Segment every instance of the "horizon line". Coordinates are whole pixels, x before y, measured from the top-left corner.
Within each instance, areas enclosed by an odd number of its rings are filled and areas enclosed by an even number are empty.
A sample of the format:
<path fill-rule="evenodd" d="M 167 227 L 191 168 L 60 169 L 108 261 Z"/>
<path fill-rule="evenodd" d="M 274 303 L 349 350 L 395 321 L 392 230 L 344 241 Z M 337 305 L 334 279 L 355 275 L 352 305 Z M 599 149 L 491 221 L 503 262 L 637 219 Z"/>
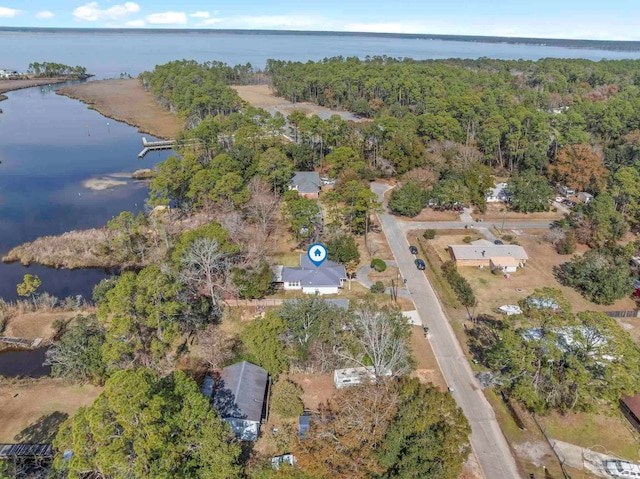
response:
<path fill-rule="evenodd" d="M 0 32 L 23 31 L 33 31 L 54 32 L 58 31 L 77 32 L 95 31 L 106 32 L 155 33 L 194 33 L 271 34 L 281 35 L 292 34 L 298 35 L 302 34 L 342 36 L 361 36 L 397 38 L 432 39 L 450 41 L 477 41 L 483 43 L 494 43 L 498 42 L 515 43 L 551 42 L 556 43 L 562 42 L 571 43 L 591 43 L 600 45 L 607 44 L 614 46 L 621 46 L 627 44 L 637 45 L 640 49 L 640 40 L 614 40 L 547 37 L 527 37 L 488 35 L 454 34 L 413 33 L 391 32 L 371 32 L 324 30 L 296 30 L 274 29 L 233 29 L 211 28 L 169 28 L 147 27 L 143 28 L 131 27 L 41 27 L 19 26 L 0 26 Z"/>

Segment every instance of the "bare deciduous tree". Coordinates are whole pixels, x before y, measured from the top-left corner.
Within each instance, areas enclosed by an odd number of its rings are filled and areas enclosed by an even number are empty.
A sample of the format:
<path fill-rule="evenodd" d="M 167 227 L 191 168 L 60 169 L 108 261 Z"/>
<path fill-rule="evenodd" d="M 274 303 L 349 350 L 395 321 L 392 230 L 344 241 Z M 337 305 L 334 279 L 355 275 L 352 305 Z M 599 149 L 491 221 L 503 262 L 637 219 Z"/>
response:
<path fill-rule="evenodd" d="M 221 251 L 217 241 L 206 238 L 201 238 L 192 242 L 185 254 L 181 259 L 181 267 L 179 273 L 179 280 L 188 287 L 193 294 L 205 294 L 209 296 L 214 307 L 219 307 L 220 299 L 223 293 L 234 294 L 238 292 L 232 282 L 230 272 L 232 261 L 230 256 Z"/>
<path fill-rule="evenodd" d="M 199 352 L 198 356 L 207 364 L 210 369 L 216 369 L 221 367 L 228 361 L 234 357 L 234 349 L 236 345 L 236 338 L 234 338 L 220 329 L 220 327 L 214 324 L 209 324 L 205 329 L 197 334 L 197 343 L 199 347 Z"/>
<path fill-rule="evenodd" d="M 249 182 L 250 199 L 246 206 L 246 210 L 247 218 L 255 224 L 266 239 L 273 231 L 281 208 L 281 200 L 278 195 L 273 193 L 270 186 L 265 180 L 255 177 Z"/>
<path fill-rule="evenodd" d="M 410 334 L 410 330 L 406 320 L 400 312 L 393 311 L 386 309 L 379 309 L 375 304 L 362 303 L 354 312 L 349 322 L 352 332 L 352 337 L 355 343 L 357 352 L 353 353 L 355 348 L 347 347 L 340 352 L 343 357 L 361 366 L 367 366 L 367 360 L 371 362 L 376 376 L 380 377 L 390 373 L 397 376 L 404 374 L 410 370 L 410 354 L 407 342 Z"/>

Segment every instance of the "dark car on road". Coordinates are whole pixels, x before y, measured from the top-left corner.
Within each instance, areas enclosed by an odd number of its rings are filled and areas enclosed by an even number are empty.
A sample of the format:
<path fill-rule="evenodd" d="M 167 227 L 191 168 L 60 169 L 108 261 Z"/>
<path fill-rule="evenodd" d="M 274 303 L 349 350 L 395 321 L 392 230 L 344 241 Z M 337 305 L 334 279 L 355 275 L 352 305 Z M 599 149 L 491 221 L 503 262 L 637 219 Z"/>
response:
<path fill-rule="evenodd" d="M 418 270 L 425 270 L 426 268 L 426 266 L 423 260 L 419 259 L 415 259 L 415 264 Z"/>
<path fill-rule="evenodd" d="M 504 244 L 503 241 L 499 240 L 494 240 L 494 244 L 497 245 L 502 245 Z"/>
<path fill-rule="evenodd" d="M 409 247 L 410 253 L 415 255 L 418 254 L 418 249 L 417 247 L 412 245 L 412 246 Z"/>

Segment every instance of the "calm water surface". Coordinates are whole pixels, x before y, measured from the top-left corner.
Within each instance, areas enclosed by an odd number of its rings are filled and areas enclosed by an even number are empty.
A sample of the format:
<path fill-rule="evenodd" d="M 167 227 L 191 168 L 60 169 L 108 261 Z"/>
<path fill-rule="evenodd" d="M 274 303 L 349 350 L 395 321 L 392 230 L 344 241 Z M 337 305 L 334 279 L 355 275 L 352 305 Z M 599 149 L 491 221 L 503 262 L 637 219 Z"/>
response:
<path fill-rule="evenodd" d="M 81 185 L 85 180 L 106 175 L 130 172 L 142 167 L 148 167 L 168 156 L 169 152 L 154 152 L 141 161 L 136 158 L 141 148 L 141 136 L 135 128 L 106 118 L 79 102 L 54 94 L 54 88 L 33 88 L 8 93 L 9 99 L 0 103 L 3 112 L 0 116 L 0 225 L 0 255 L 5 254 L 14 246 L 44 235 L 55 235 L 71 230 L 100 226 L 123 210 L 141 211 L 148 191 L 146 184 L 122 178 L 128 185 L 104 191 L 92 191 Z M 37 274 L 43 282 L 42 289 L 60 297 L 79 294 L 90 297 L 92 286 L 107 274 L 101 270 L 57 270 L 36 266 L 27 268 L 15 263 L 10 265 L 0 264 L 0 298 L 16 299 L 15 287 L 25 273 Z"/>
<path fill-rule="evenodd" d="M 100 226 L 122 210 L 141 210 L 147 193 L 146 185 L 130 181 L 127 186 L 94 193 L 82 186 L 82 181 L 93 177 L 120 172 L 131 172 L 140 167 L 147 167 L 167 157 L 167 152 L 149 154 L 142 163 L 137 159 L 141 135 L 133 128 L 105 118 L 79 102 L 55 95 L 51 88 L 36 88 L 9 93 L 9 100 L 0 103 L 3 112 L 0 119 L 0 256 L 16 245 L 43 235 L 53 235 L 74 229 Z M 341 55 L 346 56 L 388 55 L 420 59 L 489 57 L 503 59 L 536 59 L 544 57 L 603 59 L 640 58 L 640 52 L 623 52 L 524 45 L 480 43 L 453 41 L 314 35 L 285 35 L 213 33 L 21 32 L 0 32 L 1 67 L 24 71 L 31 61 L 50 61 L 85 66 L 99 78 L 118 76 L 122 71 L 135 75 L 158 64 L 185 58 L 200 61 L 219 60 L 230 64 L 247 63 L 263 68 L 268 58 L 303 61 Z M 26 272 L 39 275 L 43 282 L 42 289 L 61 297 L 78 294 L 89 296 L 92 288 L 107 273 L 94 270 L 71 271 L 0 264 L 0 298 L 16 299 L 15 286 Z"/>
<path fill-rule="evenodd" d="M 333 56 L 351 56 L 384 55 L 422 59 L 488 57 L 502 59 L 521 59 L 534 60 L 544 57 L 602 59 L 640 58 L 640 52 L 625 52 L 525 45 L 397 38 L 384 38 L 353 36 L 305 35 L 273 35 L 261 33 L 246 34 L 206 32 L 183 33 L 57 32 L 0 32 L 0 45 L 3 67 L 25 70 L 31 61 L 51 61 L 87 67 L 91 72 L 101 76 L 113 76 L 123 72 L 135 74 L 171 60 L 190 59 L 200 61 L 219 60 L 230 64 L 249 63 L 263 69 L 268 58 L 299 61 L 316 60 Z"/>

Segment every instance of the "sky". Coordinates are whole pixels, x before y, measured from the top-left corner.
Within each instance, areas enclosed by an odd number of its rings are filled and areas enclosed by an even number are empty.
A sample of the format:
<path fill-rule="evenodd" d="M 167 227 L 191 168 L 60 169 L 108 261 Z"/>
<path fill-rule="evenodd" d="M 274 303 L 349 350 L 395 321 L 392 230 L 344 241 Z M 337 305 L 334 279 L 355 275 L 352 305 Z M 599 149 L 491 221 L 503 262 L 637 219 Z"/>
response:
<path fill-rule="evenodd" d="M 86 28 L 196 28 L 305 30 L 502 36 L 612 40 L 640 40 L 640 0 L 424 0 L 323 0 L 319 2 L 306 2 L 302 0 L 96 0 L 0 0 L 0 26 Z"/>

